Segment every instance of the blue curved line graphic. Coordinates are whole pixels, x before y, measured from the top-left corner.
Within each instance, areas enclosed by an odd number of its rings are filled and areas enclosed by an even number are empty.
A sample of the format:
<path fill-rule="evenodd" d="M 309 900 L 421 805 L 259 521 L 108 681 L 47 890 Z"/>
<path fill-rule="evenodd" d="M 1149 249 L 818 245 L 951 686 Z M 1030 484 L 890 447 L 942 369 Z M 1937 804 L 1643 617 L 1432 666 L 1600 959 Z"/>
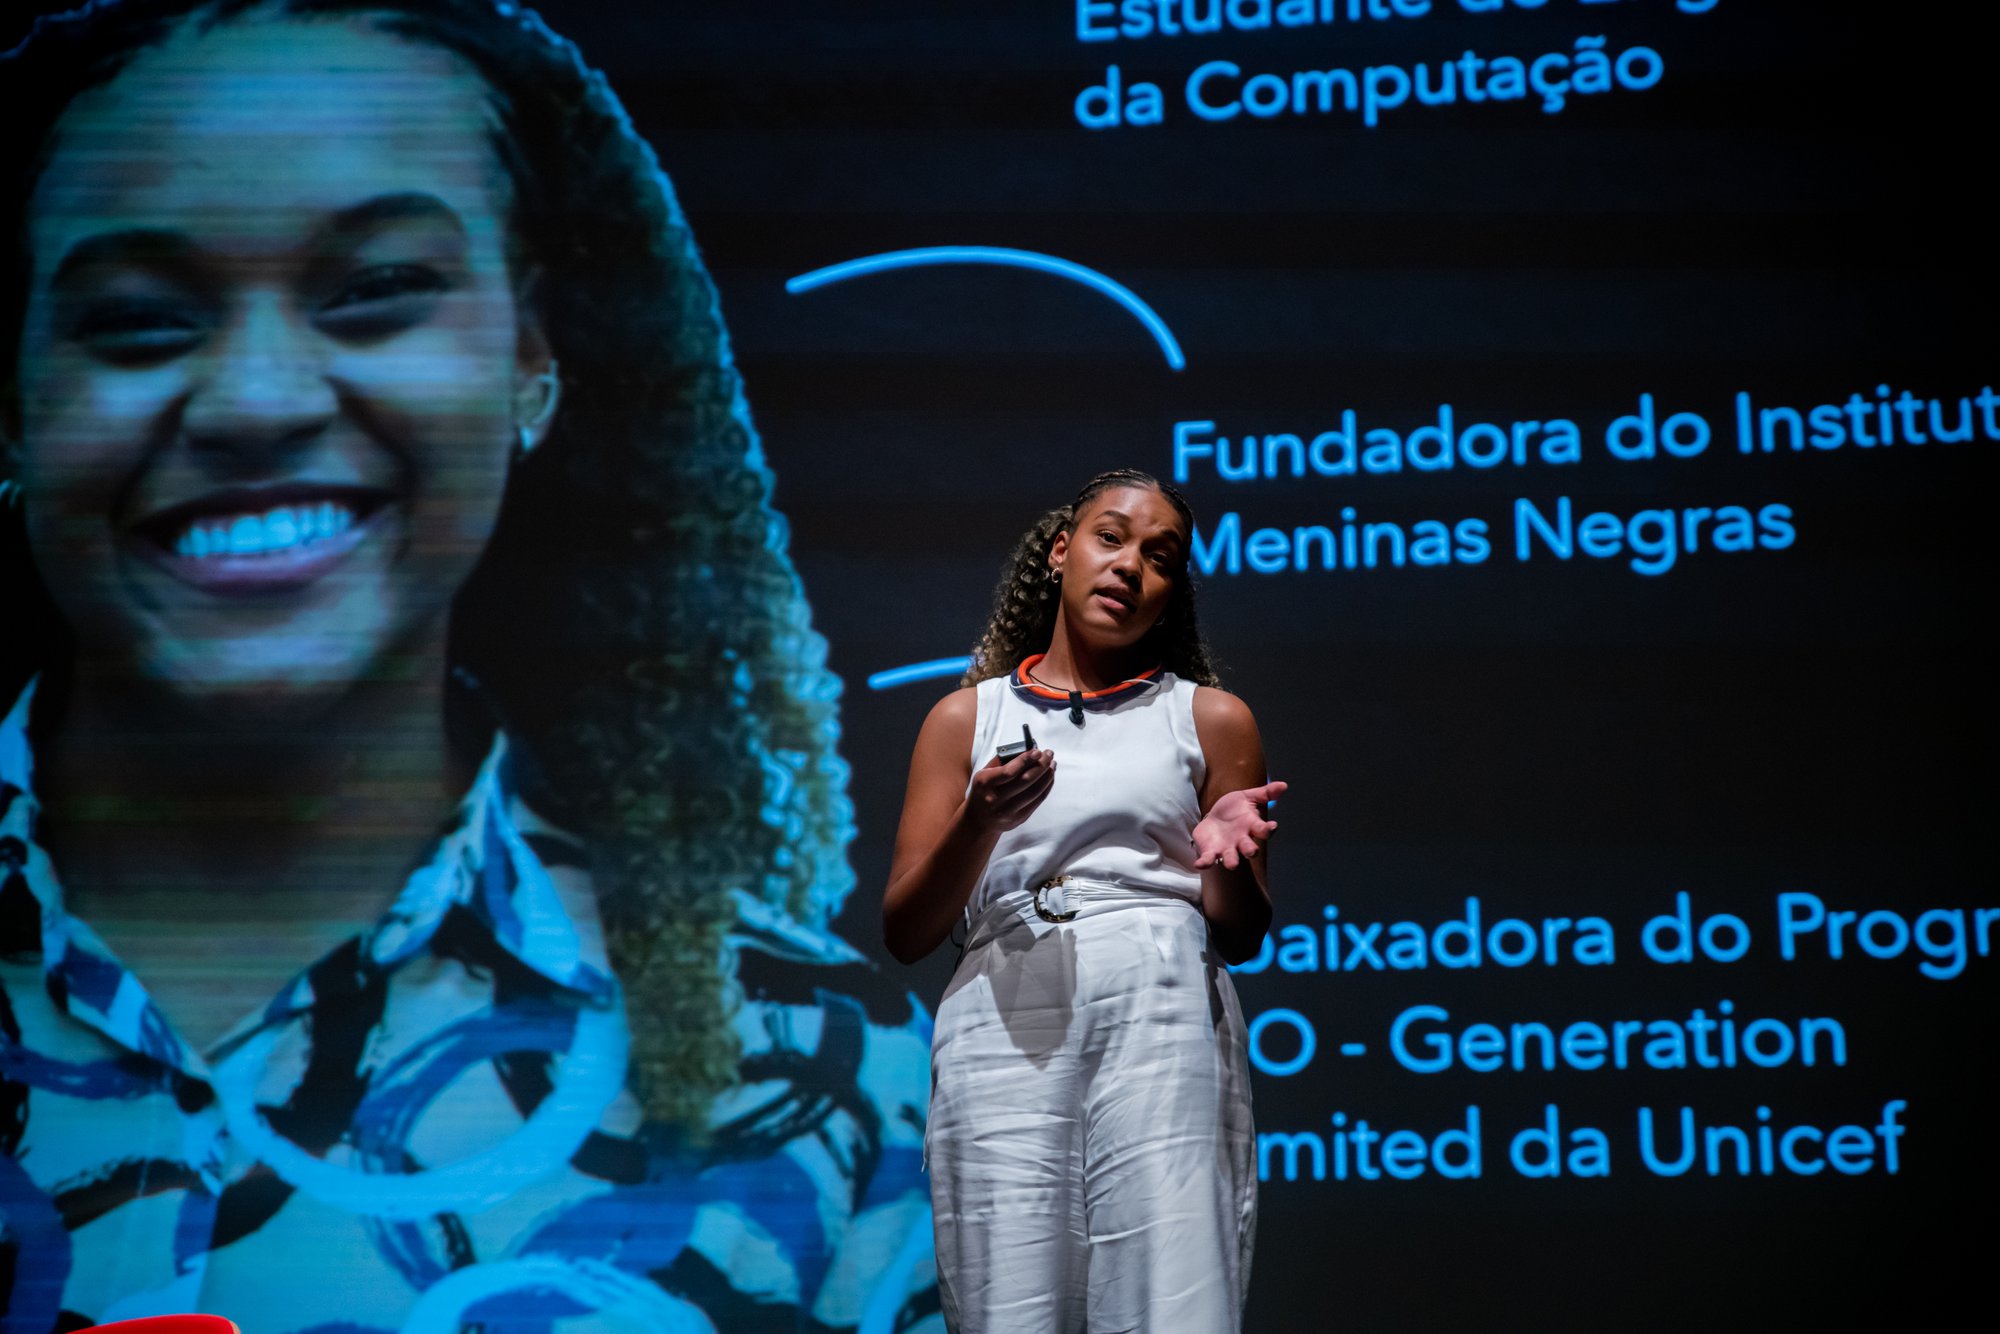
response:
<path fill-rule="evenodd" d="M 883 690 L 931 678 L 962 675 L 970 665 L 969 655 L 949 658 L 935 659 L 873 673 L 866 679 L 870 690 Z"/>
<path fill-rule="evenodd" d="M 1130 289 L 1096 270 L 1049 254 L 1012 248 L 979 246 L 937 246 L 885 252 L 824 267 L 790 278 L 785 285 L 788 293 L 799 294 L 840 281 L 901 268 L 948 264 L 977 264 L 1019 267 L 1064 277 L 1106 295 L 1132 313 L 1155 338 L 1172 370 L 1183 370 L 1186 362 L 1176 339 L 1161 317 Z"/>

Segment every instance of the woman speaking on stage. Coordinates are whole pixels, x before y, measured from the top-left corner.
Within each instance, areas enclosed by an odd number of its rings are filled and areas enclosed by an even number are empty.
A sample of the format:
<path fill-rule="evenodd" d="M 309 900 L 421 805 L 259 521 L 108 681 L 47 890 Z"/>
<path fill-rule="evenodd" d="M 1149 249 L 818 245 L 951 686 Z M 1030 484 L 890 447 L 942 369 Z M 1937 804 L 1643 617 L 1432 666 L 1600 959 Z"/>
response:
<path fill-rule="evenodd" d="M 1145 474 L 1123 469 L 1093 477 L 1071 503 L 1047 514 L 1019 541 L 962 688 L 933 708 L 916 743 L 883 913 L 888 947 L 905 962 L 924 956 L 965 922 L 965 948 L 936 1015 L 928 1147 L 941 1295 L 948 1324 L 961 1334 L 1239 1329 L 1254 1230 L 1256 1186 L 1243 1019 L 1225 965 L 1255 953 L 1272 917 L 1262 852 L 1273 829 L 1262 808 L 1286 786 L 1270 781 L 1251 710 L 1221 688 L 1198 628 L 1188 566 L 1194 518 L 1180 493 Z"/>

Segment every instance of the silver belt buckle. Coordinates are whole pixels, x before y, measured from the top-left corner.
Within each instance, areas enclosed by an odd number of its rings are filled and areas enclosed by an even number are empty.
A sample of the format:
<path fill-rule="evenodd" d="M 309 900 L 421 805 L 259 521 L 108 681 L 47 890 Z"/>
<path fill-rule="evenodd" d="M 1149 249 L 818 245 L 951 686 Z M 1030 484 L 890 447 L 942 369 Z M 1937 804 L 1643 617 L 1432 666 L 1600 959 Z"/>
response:
<path fill-rule="evenodd" d="M 1042 883 L 1034 892 L 1033 904 L 1037 915 L 1047 922 L 1058 923 L 1070 921 L 1077 915 L 1076 909 L 1069 906 L 1069 899 L 1064 887 L 1068 877 L 1058 876 Z M 1057 910 L 1052 910 L 1044 904 L 1043 894 L 1051 890 L 1059 891 L 1057 902 L 1061 907 Z"/>

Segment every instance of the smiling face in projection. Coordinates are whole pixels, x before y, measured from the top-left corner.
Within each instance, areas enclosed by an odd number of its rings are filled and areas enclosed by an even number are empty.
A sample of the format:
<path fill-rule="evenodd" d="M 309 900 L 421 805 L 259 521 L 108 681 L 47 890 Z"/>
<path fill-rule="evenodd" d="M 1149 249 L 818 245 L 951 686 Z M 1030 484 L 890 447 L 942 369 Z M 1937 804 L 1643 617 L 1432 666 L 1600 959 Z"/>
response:
<path fill-rule="evenodd" d="M 20 360 L 23 489 L 33 555 L 42 578 L 94 661 L 137 673 L 190 700 L 323 700 L 439 635 L 451 599 L 480 555 L 501 506 L 518 396 L 547 361 L 518 307 L 505 253 L 509 185 L 493 146 L 486 86 L 453 56 L 354 24 L 250 19 L 154 47 L 66 110 L 30 204 L 31 281 Z"/>

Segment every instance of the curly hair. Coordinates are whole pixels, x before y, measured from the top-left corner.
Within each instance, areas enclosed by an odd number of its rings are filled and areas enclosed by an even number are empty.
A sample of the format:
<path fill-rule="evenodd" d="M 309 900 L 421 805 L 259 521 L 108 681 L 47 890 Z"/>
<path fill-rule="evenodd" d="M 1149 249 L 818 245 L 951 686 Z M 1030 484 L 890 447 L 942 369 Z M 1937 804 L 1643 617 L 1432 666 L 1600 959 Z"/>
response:
<path fill-rule="evenodd" d="M 1077 520 L 1091 499 L 1109 489 L 1131 487 L 1153 489 L 1170 502 L 1192 535 L 1195 521 L 1189 504 L 1177 489 L 1142 471 L 1118 468 L 1092 477 L 1069 504 L 1044 513 L 1018 540 L 996 587 L 990 619 L 971 655 L 971 663 L 960 684 L 965 686 L 1011 673 L 1019 662 L 1050 647 L 1059 607 L 1059 584 L 1050 578 L 1049 554 L 1058 533 L 1075 534 Z M 1221 686 L 1220 678 L 1197 622 L 1194 585 L 1184 549 L 1167 608 L 1140 643 L 1148 655 L 1177 676 L 1210 687 Z"/>
<path fill-rule="evenodd" d="M 740 999 L 724 950 L 737 890 L 821 926 L 854 884 L 845 853 L 853 834 L 847 767 L 836 752 L 838 685 L 804 599 L 709 278 L 667 178 L 601 76 L 532 13 L 500 0 L 102 0 L 72 14 L 42 21 L 7 61 L 5 177 L 14 252 L 0 294 L 1 410 L 16 419 L 19 326 L 29 271 L 24 209 L 67 103 L 185 24 L 213 27 L 254 11 L 303 20 L 349 19 L 457 54 L 485 80 L 499 116 L 494 145 L 513 184 L 510 261 L 518 275 L 536 269 L 543 327 L 562 368 L 562 409 L 549 436 L 511 476 L 491 543 L 451 606 L 446 723 L 454 750 L 477 760 L 501 725 L 519 759 L 523 799 L 588 841 L 611 956 L 634 1016 L 632 1076 L 650 1119 L 697 1136 L 714 1097 L 736 1081 L 739 1046 L 730 1021 Z M 0 689 L 66 669 L 72 642 L 31 567 L 19 509 L 0 506 L 0 621 L 24 632 L 0 649 Z"/>

